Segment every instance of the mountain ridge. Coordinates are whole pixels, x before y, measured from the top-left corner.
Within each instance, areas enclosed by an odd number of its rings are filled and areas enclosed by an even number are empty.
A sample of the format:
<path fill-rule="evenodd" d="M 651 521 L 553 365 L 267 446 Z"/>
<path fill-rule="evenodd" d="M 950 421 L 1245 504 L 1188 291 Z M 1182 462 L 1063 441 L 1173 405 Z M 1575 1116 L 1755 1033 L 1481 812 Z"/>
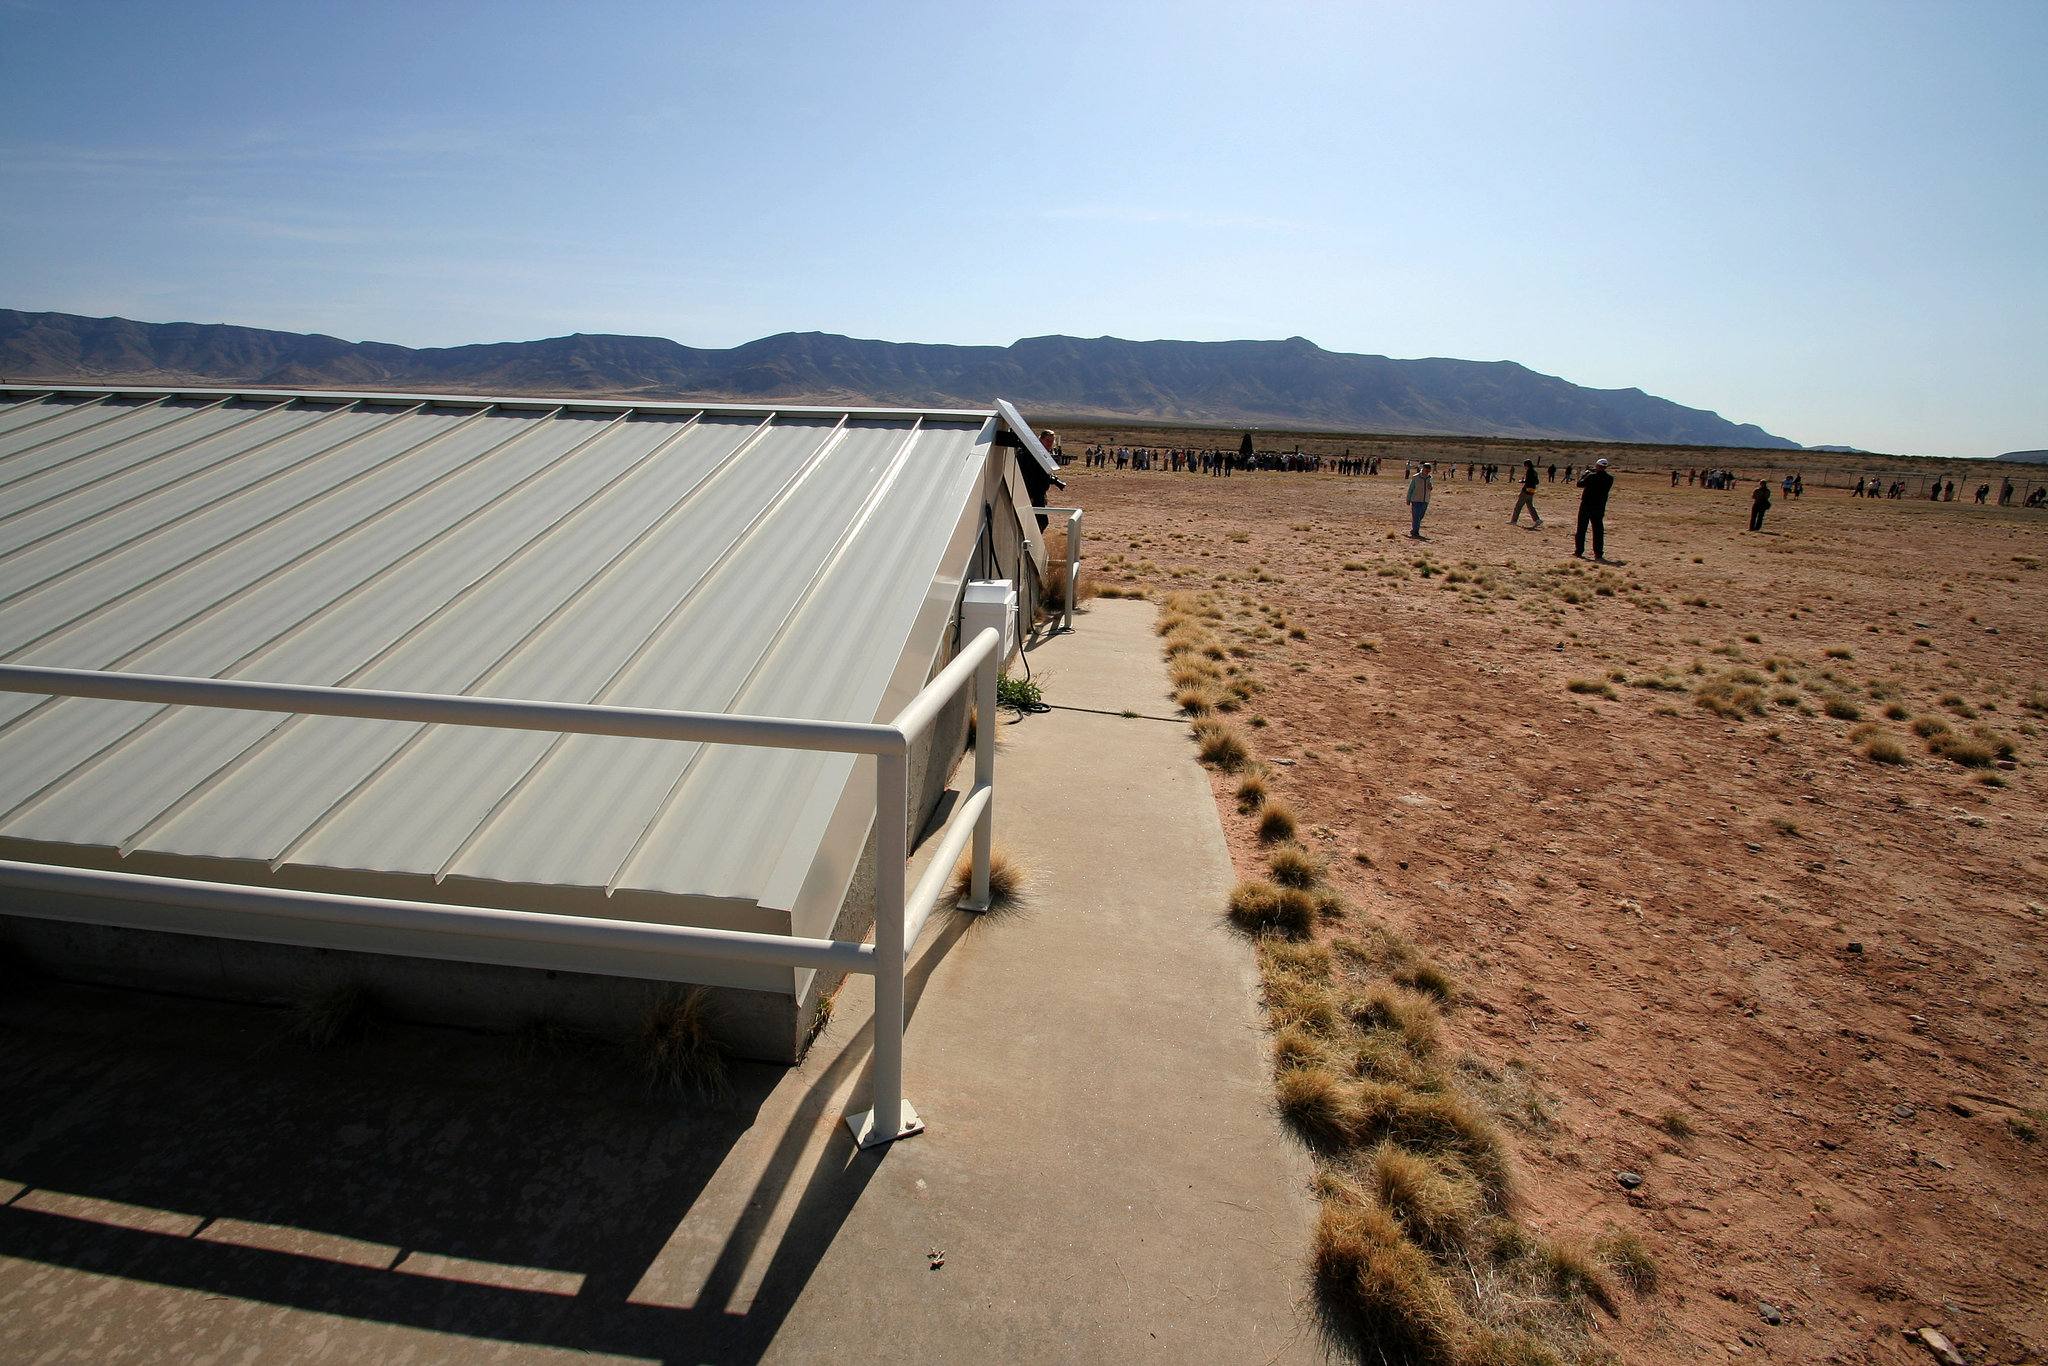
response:
<path fill-rule="evenodd" d="M 985 407 L 1001 396 L 1044 418 L 1116 417 L 1238 425 L 1319 426 L 1366 431 L 1800 449 L 1797 442 L 1635 389 L 1593 389 L 1510 362 L 1413 359 L 1328 351 L 1299 336 L 1277 341 L 1181 342 L 1047 336 L 1021 339 L 1006 347 L 886 342 L 815 332 L 777 334 L 727 349 L 694 348 L 666 338 L 580 333 L 531 341 L 420 348 L 221 324 L 165 323 L 0 309 L 0 375 L 10 380 L 240 384 L 285 388 L 365 388 L 715 400 Z"/>

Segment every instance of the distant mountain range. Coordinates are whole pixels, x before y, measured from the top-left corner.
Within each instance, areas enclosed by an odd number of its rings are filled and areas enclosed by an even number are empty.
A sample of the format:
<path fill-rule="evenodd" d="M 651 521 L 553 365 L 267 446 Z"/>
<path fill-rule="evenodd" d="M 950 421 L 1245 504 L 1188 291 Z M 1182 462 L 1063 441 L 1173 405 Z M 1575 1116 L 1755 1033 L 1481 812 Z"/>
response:
<path fill-rule="evenodd" d="M 1039 336 L 1004 347 L 891 343 L 819 333 L 783 333 L 726 350 L 693 348 L 662 338 L 580 334 L 543 340 L 422 349 L 228 325 L 171 323 L 0 310 L 0 378 L 12 381 L 157 383 L 725 400 L 985 407 L 1001 396 L 1044 418 L 1108 417 L 1211 424 L 1799 449 L 1793 441 L 1634 389 L 1591 389 L 1505 361 L 1407 360 L 1327 351 L 1300 337 L 1279 341 L 1185 342 Z"/>
<path fill-rule="evenodd" d="M 2048 450 L 2025 450 L 2004 453 L 1995 458 L 2005 461 L 2041 463 L 2048 463 Z"/>

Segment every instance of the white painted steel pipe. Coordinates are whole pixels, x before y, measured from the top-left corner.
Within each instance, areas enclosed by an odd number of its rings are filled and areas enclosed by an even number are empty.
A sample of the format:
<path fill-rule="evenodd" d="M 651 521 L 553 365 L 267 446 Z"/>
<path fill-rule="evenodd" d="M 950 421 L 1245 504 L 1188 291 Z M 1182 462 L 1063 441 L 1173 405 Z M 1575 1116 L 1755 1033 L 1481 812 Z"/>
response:
<path fill-rule="evenodd" d="M 560 954 L 694 956 L 872 974 L 876 979 L 872 1110 L 848 1118 L 863 1148 L 921 1131 L 923 1124 L 901 1096 L 907 911 L 908 756 L 911 743 L 972 676 L 983 715 L 977 737 L 976 786 L 918 889 L 916 925 L 920 930 L 970 830 L 975 842 L 975 886 L 986 896 L 992 805 L 998 631 L 985 628 L 888 725 L 788 719 L 0 664 L 0 691 L 261 711 L 873 754 L 877 760 L 875 945 L 733 931 L 237 886 L 0 860 L 0 886 L 97 899 L 103 904 L 87 909 L 9 904 L 11 913 L 240 939 L 531 967 L 567 967 Z M 636 976 L 631 962 L 609 968 L 615 975 Z M 607 970 L 583 961 L 571 970 Z"/>
<path fill-rule="evenodd" d="M 992 790 L 989 786 L 977 784 L 963 799 L 917 886 L 908 896 L 904 940 L 906 957 L 915 946 L 928 919 L 936 908 L 963 850 L 980 825 L 984 813 L 989 809 Z M 986 899 L 981 906 L 970 909 L 986 909 Z"/>
<path fill-rule="evenodd" d="M 877 806 L 876 921 L 874 931 L 875 980 L 871 1111 L 848 1119 L 859 1147 L 866 1148 L 888 1143 L 920 1128 L 902 1097 L 905 939 L 905 866 L 907 855 L 908 760 L 903 754 L 877 757 Z"/>
<path fill-rule="evenodd" d="M 275 943 L 540 968 L 565 966 L 557 950 L 569 948 L 619 955 L 622 968 L 651 956 L 663 959 L 699 957 L 842 972 L 875 973 L 875 952 L 866 945 L 771 934 L 256 887 L 0 860 L 0 887 L 119 903 L 77 907 L 11 900 L 0 903 L 6 914 Z M 475 952 L 449 953 L 447 935 L 477 941 Z M 408 951 L 407 935 L 421 941 Z"/>
<path fill-rule="evenodd" d="M 50 668 L 0 664 L 0 690 L 130 701 L 459 725 L 870 754 L 906 754 L 910 735 L 899 725 L 744 716 L 597 705 Z"/>
<path fill-rule="evenodd" d="M 1083 508 L 1044 507 L 1036 510 L 1048 514 L 1062 513 L 1067 515 L 1067 577 L 1064 596 L 1062 630 L 1072 631 L 1081 544 Z"/>
<path fill-rule="evenodd" d="M 986 910 L 990 903 L 990 868 L 994 812 L 993 787 L 995 772 L 999 661 L 992 651 L 977 673 L 977 718 L 975 756 L 975 781 L 977 788 L 989 794 L 975 825 L 972 881 L 969 904 L 975 910 Z"/>
<path fill-rule="evenodd" d="M 972 640 L 964 643 L 955 658 L 907 705 L 897 714 L 888 727 L 903 738 L 904 746 L 886 752 L 906 755 L 909 741 L 918 736 L 986 658 L 992 659 L 1000 648 L 1000 640 L 994 628 L 986 628 Z"/>

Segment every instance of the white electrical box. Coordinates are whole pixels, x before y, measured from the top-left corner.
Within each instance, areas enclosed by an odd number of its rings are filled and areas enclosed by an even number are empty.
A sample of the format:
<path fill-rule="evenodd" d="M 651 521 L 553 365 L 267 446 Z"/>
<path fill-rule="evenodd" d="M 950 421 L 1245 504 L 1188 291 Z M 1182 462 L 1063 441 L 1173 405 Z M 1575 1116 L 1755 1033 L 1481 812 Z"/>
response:
<path fill-rule="evenodd" d="M 1000 642 L 998 656 L 998 666 L 1008 661 L 1015 649 L 1018 600 L 1016 586 L 1008 580 L 970 580 L 966 586 L 961 611 L 961 641 L 963 645 L 978 636 L 982 630 L 993 628 L 998 632 Z"/>

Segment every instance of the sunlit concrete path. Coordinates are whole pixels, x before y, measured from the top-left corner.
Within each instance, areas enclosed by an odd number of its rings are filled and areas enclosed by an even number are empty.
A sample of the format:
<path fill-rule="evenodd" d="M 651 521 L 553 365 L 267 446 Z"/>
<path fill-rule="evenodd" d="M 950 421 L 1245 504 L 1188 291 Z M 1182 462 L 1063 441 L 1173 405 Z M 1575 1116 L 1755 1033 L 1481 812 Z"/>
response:
<path fill-rule="evenodd" d="M 876 1166 L 766 1354 L 771 1362 L 812 1362 L 892 1348 L 913 1360 L 1251 1362 L 1320 1360 L 1321 1352 L 1299 1306 L 1309 1223 L 1308 1162 L 1274 1121 L 1250 948 L 1219 920 L 1232 872 L 1213 800 L 1181 723 L 1116 716 L 1170 714 L 1150 605 L 1112 600 L 1027 655 L 1052 710 L 1004 727 L 998 769 L 997 839 L 1036 875 L 1028 908 L 1011 916 L 937 924 L 918 953 L 906 1050 L 906 1089 L 930 1131 L 895 1145 Z M 719 1240 L 716 1224 L 692 1219 L 641 1288 L 648 1297 L 691 1293 L 694 1270 Z M 850 1049 L 865 1055 L 866 1038 L 833 1037 L 770 1104 L 791 1103 Z M 723 1196 L 734 1210 L 751 1193 L 764 1162 L 742 1146 Z M 863 978 L 842 1003 L 842 1020 L 866 1019 Z M 828 1136 L 825 1169 L 852 1162 L 841 1133 Z M 755 1132 L 763 1149 L 786 1127 L 767 1113 Z M 854 1092 L 846 1086 L 824 1117 L 844 1112 Z"/>
<path fill-rule="evenodd" d="M 1301 1305 L 1309 1227 L 1308 1162 L 1274 1121 L 1250 948 L 1219 921 L 1231 869 L 1211 794 L 1180 723 L 1116 715 L 1169 713 L 1150 606 L 1107 601 L 1027 656 L 1055 709 L 1002 727 L 997 839 L 1037 875 L 1029 905 L 1004 917 L 939 916 L 913 956 L 905 1087 L 929 1131 L 873 1153 L 856 1153 L 841 1118 L 867 1096 L 869 982 L 854 978 L 806 1063 L 794 1070 L 742 1065 L 726 1101 L 682 1106 L 641 1096 L 592 1058 L 516 1056 L 503 1040 L 391 1026 L 367 1046 L 316 1056 L 279 1048 L 257 1011 L 42 984 L 0 996 L 0 1360 L 96 1362 L 168 1360 L 828 1362 L 1315 1362 L 1324 1355 Z"/>

